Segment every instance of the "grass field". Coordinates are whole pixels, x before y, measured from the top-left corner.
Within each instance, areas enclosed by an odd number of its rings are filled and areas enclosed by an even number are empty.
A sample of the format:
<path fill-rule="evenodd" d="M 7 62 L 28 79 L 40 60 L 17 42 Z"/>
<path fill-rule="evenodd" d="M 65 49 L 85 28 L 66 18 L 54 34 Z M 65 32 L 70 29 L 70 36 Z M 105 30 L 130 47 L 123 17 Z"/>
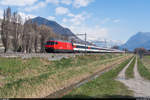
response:
<path fill-rule="evenodd" d="M 102 98 L 107 97 L 131 97 L 133 94 L 133 92 L 127 89 L 127 87 L 120 82 L 115 80 L 115 78 L 116 78 L 118 74 L 131 59 L 129 59 L 119 65 L 115 66 L 117 67 L 113 69 L 108 72 L 105 73 L 96 79 L 83 85 L 76 89 L 75 89 L 70 93 L 63 97 L 66 98 L 99 98 L 104 97 Z"/>
<path fill-rule="evenodd" d="M 135 56 L 133 60 L 127 69 L 125 73 L 125 75 L 127 79 L 134 78 L 134 69 L 133 71 L 135 63 L 136 59 L 136 58 Z"/>
<path fill-rule="evenodd" d="M 132 55 L 127 55 L 127 56 L 120 54 L 106 54 L 104 55 L 95 55 L 77 56 L 74 58 L 65 59 L 65 58 L 59 61 L 49 61 L 45 59 L 35 58 L 23 60 L 20 58 L 0 58 L 0 97 L 4 98 L 7 97 L 43 97 L 49 95 L 49 94 L 58 90 L 86 77 L 91 74 L 96 72 L 96 71 L 104 69 L 105 67 L 117 62 L 121 61 L 127 58 Z"/>
<path fill-rule="evenodd" d="M 150 56 L 144 56 L 142 61 L 146 68 L 150 71 Z"/>
<path fill-rule="evenodd" d="M 149 60 L 150 62 L 150 56 L 145 56 L 143 59 L 143 61 L 138 58 L 138 70 L 141 76 L 145 78 L 146 79 L 150 80 L 150 67 L 149 62 L 150 64 Z"/>

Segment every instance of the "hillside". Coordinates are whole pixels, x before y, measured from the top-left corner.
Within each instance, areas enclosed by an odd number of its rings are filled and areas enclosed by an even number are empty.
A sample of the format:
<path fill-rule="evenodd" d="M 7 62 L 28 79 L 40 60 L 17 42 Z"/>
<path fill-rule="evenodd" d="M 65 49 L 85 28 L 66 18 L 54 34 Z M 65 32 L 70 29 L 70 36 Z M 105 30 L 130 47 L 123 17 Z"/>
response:
<path fill-rule="evenodd" d="M 32 20 L 33 24 L 35 21 L 38 25 L 42 25 L 43 24 L 47 26 L 51 27 L 54 33 L 59 34 L 64 36 L 68 36 L 70 41 L 72 39 L 73 39 L 77 42 L 82 42 L 83 44 L 84 41 L 78 38 L 70 29 L 66 28 L 65 28 L 57 23 L 58 22 L 53 21 L 40 17 L 35 17 L 37 18 L 33 18 Z"/>
<path fill-rule="evenodd" d="M 150 49 L 150 32 L 138 32 L 138 33 L 131 37 L 125 44 L 121 46 L 121 50 L 122 48 L 126 48 L 131 51 L 132 51 L 136 48 L 145 47 L 143 48 Z"/>
<path fill-rule="evenodd" d="M 48 26 L 52 28 L 55 33 L 58 34 L 70 36 L 76 36 L 67 28 L 65 28 L 58 24 L 57 22 L 53 21 L 40 17 L 35 17 L 37 18 L 33 18 L 32 21 L 32 22 L 36 22 L 38 25 L 42 25 L 43 24 Z"/>

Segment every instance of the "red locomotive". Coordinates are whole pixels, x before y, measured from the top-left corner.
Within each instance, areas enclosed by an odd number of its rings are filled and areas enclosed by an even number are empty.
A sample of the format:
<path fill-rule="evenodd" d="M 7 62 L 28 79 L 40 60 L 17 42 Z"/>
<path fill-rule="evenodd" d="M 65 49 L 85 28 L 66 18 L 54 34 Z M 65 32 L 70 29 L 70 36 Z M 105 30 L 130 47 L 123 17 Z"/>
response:
<path fill-rule="evenodd" d="M 73 44 L 69 42 L 63 41 L 49 40 L 51 41 L 47 41 L 46 45 L 45 43 L 45 48 L 46 52 L 73 52 Z"/>

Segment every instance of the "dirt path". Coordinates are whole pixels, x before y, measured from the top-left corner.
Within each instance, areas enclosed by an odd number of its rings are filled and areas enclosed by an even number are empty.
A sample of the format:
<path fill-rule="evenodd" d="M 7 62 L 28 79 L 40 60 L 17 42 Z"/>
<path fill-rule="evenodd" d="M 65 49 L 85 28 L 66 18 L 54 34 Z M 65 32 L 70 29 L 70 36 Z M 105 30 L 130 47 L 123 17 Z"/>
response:
<path fill-rule="evenodd" d="M 117 79 L 122 80 L 126 80 L 125 73 L 126 70 L 129 66 L 133 60 L 133 57 L 131 60 L 125 67 L 119 74 L 117 78 Z"/>
<path fill-rule="evenodd" d="M 138 64 L 137 66 L 137 59 L 136 57 L 136 62 L 134 68 L 134 79 L 132 79 L 126 80 L 125 76 L 125 72 L 127 68 L 128 68 L 130 63 L 132 62 L 130 60 L 130 62 L 120 73 L 118 76 L 117 80 L 118 80 L 123 83 L 127 86 L 128 86 L 130 90 L 134 91 L 134 96 L 137 97 L 150 97 L 150 81 L 146 80 L 140 76 L 140 75 L 137 68 Z"/>

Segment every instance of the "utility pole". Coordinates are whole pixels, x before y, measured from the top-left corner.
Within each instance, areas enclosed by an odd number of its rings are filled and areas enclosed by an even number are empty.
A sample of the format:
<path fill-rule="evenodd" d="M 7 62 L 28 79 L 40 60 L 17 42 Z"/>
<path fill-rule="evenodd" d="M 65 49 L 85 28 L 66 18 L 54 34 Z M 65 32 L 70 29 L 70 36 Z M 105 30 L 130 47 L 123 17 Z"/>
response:
<path fill-rule="evenodd" d="M 87 34 L 86 33 L 84 34 L 75 34 L 78 35 L 84 35 L 85 36 L 85 53 L 87 53 L 87 49 L 86 51 L 87 47 L 86 46 L 87 46 L 86 42 L 87 44 Z"/>
<path fill-rule="evenodd" d="M 87 53 L 87 49 L 86 51 L 87 47 L 87 43 L 86 45 L 87 38 L 87 34 L 85 32 L 85 53 Z"/>
<path fill-rule="evenodd" d="M 107 43 L 105 38 L 105 46 L 103 47 L 107 48 Z"/>

